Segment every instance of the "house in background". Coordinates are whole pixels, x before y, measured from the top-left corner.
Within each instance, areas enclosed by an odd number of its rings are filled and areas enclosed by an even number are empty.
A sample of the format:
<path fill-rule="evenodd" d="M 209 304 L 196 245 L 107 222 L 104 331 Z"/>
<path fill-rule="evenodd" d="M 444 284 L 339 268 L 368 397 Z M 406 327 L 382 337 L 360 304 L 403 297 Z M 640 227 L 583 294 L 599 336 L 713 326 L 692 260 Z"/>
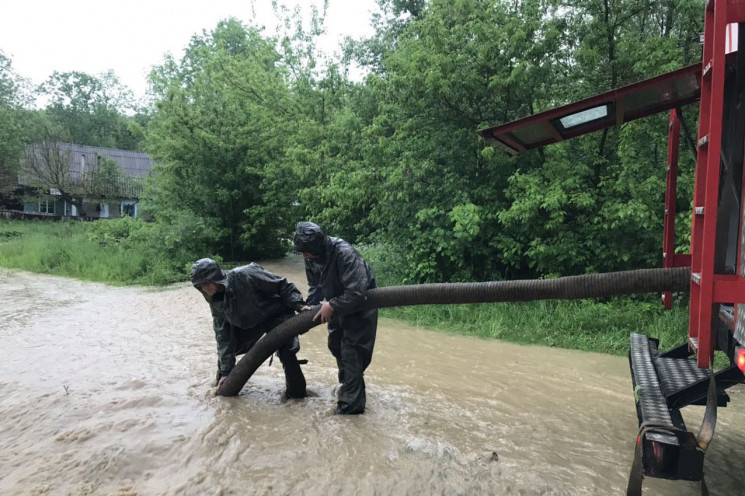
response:
<path fill-rule="evenodd" d="M 140 152 L 55 142 L 42 142 L 30 146 L 25 157 L 23 171 L 19 177 L 19 183 L 24 189 L 24 213 L 41 213 L 55 216 L 95 218 L 116 218 L 125 215 L 136 217 L 142 214 L 137 206 L 144 186 L 145 178 L 149 175 L 153 162 L 147 154 Z"/>

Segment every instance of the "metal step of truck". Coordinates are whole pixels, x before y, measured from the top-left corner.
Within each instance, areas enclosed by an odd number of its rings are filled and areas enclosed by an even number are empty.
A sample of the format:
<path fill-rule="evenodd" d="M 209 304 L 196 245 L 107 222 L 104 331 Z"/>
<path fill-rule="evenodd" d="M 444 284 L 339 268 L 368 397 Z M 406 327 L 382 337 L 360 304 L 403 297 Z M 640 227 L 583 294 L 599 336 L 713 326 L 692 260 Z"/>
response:
<path fill-rule="evenodd" d="M 664 354 L 652 358 L 662 385 L 662 390 L 669 408 L 680 409 L 689 405 L 705 405 L 707 392 L 711 373 L 708 369 L 700 369 L 694 359 L 668 357 Z M 723 390 L 717 390 L 717 406 L 726 407 L 730 399 L 727 393 Z M 650 345 L 656 348 L 656 344 Z"/>
<path fill-rule="evenodd" d="M 657 347 L 657 341 L 641 334 L 632 333 L 629 358 L 639 423 L 645 433 L 638 438 L 636 443 L 642 443 L 643 469 L 645 476 L 676 480 L 700 481 L 703 475 L 704 453 L 693 434 L 687 430 L 677 405 L 689 401 L 686 405 L 698 399 L 693 397 L 698 393 L 690 394 L 691 388 L 697 388 L 701 382 L 708 384 L 709 372 L 695 367 L 695 361 L 685 358 L 660 357 Z M 706 396 L 706 386 L 703 390 L 704 400 Z M 677 404 L 671 407 L 670 399 Z"/>

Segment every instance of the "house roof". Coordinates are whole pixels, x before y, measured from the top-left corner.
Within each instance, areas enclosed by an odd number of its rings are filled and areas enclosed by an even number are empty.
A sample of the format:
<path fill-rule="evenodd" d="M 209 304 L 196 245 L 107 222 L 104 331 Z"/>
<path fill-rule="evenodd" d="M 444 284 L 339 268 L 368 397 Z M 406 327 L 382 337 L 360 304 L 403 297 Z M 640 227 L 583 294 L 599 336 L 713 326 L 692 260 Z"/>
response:
<path fill-rule="evenodd" d="M 694 102 L 700 98 L 701 63 L 687 67 L 566 105 L 505 124 L 477 131 L 490 144 L 513 154 L 540 147 L 599 130 Z"/>
<path fill-rule="evenodd" d="M 126 197 L 137 198 L 142 191 L 145 177 L 149 175 L 153 163 L 150 157 L 143 152 L 65 143 L 39 143 L 30 146 L 29 150 L 32 155 L 41 158 L 44 154 L 44 148 L 54 147 L 58 151 L 60 156 L 70 156 L 70 165 L 66 172 L 68 176 L 67 180 L 73 182 L 79 181 L 86 171 L 97 164 L 100 157 L 105 157 L 116 162 L 123 175 L 122 180 L 115 191 L 103 192 L 108 196 Z M 26 173 L 19 176 L 19 185 L 38 186 L 40 181 L 31 174 Z"/>
<path fill-rule="evenodd" d="M 152 161 L 148 155 L 142 152 L 109 148 L 63 143 L 59 144 L 62 150 L 68 150 L 72 153 L 73 166 L 70 172 L 79 174 L 81 169 L 82 160 L 85 155 L 86 163 L 90 164 L 93 158 L 98 155 L 107 157 L 117 162 L 125 176 L 130 177 L 143 177 L 148 175 L 152 165 Z"/>

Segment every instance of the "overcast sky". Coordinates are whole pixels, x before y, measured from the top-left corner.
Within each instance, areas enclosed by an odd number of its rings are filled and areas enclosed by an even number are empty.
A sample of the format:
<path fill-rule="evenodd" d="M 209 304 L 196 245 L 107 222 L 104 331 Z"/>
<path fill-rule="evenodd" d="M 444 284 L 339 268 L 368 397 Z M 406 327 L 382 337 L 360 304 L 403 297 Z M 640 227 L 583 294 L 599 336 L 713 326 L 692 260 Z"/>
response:
<path fill-rule="evenodd" d="M 54 71 L 81 71 L 96 75 L 112 68 L 121 81 L 141 97 L 145 92 L 147 75 L 151 66 L 159 64 L 168 51 L 179 59 L 193 34 L 213 29 L 219 20 L 232 16 L 244 22 L 267 26 L 273 34 L 277 23 L 269 0 L 0 0 L 0 49 L 11 58 L 16 72 L 36 84 L 43 82 Z M 329 0 L 326 18 L 327 38 L 321 41 L 325 51 L 333 52 L 346 34 L 355 38 L 372 34 L 370 24 L 372 12 L 377 10 L 376 0 Z M 321 7 L 322 0 L 279 0 L 289 6 L 302 5 L 308 18 L 311 3 Z"/>

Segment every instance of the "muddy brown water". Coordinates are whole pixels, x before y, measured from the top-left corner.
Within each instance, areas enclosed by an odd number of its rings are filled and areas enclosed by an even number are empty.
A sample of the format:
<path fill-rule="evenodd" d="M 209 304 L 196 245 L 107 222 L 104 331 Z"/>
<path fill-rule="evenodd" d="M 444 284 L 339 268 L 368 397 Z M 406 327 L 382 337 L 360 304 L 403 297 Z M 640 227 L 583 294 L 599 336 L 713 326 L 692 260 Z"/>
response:
<path fill-rule="evenodd" d="M 382 318 L 372 365 L 367 371 L 368 412 L 360 417 L 333 416 L 336 366 L 325 345 L 326 327 L 318 327 L 301 337 L 301 356 L 311 362 L 304 368 L 313 398 L 283 401 L 283 378 L 280 363 L 262 365 L 237 398 L 216 398 L 210 385 L 215 371 L 214 339 L 208 307 L 199 294 L 185 283 L 164 289 L 114 287 L 0 268 L 0 495 L 271 495 L 283 494 L 590 495 L 623 494 L 632 457 L 637 424 L 626 358 L 447 335 Z M 720 412 L 717 432 L 707 457 L 706 474 L 712 494 L 742 494 L 745 481 L 745 395 L 740 387 L 731 389 L 732 403 Z M 691 483 L 645 480 L 646 495 L 699 495 L 699 487 Z M 292 257 L 262 265 L 293 280 L 306 293 L 301 259 Z M 694 431 L 701 423 L 702 407 L 688 407 L 683 414 Z"/>

